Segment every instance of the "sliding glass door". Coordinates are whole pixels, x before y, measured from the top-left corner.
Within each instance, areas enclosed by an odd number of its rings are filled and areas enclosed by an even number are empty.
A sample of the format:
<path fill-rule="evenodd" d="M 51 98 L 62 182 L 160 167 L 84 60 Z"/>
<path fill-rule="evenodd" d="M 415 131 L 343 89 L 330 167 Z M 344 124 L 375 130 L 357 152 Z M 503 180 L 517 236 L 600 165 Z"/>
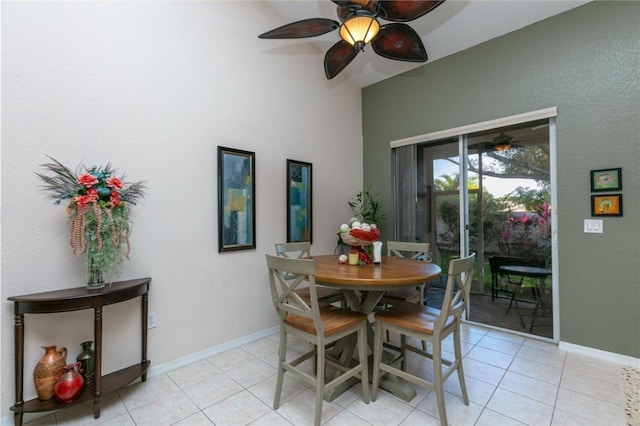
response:
<path fill-rule="evenodd" d="M 552 338 L 553 334 L 553 318 L 550 297 L 545 298 L 549 301 L 543 312 L 536 312 L 535 323 L 532 315 L 535 309 L 541 310 L 539 289 L 537 294 L 532 290 L 539 282 L 539 278 L 525 278 L 517 290 L 514 283 L 521 278 L 508 276 L 497 269 L 496 262 L 501 259 L 507 264 L 522 264 L 543 268 L 551 268 L 551 204 L 549 124 L 547 119 L 487 130 L 413 145 L 394 150 L 396 183 L 395 194 L 395 221 L 396 239 L 431 243 L 432 259 L 445 271 L 450 259 L 472 253 L 477 255 L 468 320 Z M 439 308 L 438 285 L 434 285 L 426 301 Z M 550 296 L 551 286 L 549 279 L 549 291 L 543 296 Z"/>

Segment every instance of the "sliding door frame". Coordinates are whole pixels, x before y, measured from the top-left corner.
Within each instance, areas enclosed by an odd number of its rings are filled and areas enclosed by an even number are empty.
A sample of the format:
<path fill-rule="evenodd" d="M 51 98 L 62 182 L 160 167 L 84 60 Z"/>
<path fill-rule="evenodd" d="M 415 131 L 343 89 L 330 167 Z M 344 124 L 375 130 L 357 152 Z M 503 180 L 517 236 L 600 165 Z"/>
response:
<path fill-rule="evenodd" d="M 454 137 L 458 137 L 458 151 L 462 159 L 466 159 L 468 154 L 467 139 L 469 134 L 548 118 L 549 128 L 551 202 L 552 207 L 551 216 L 551 248 L 553 273 L 552 279 L 553 341 L 557 343 L 560 339 L 559 277 L 560 271 L 558 259 L 557 202 L 557 165 L 556 150 L 557 144 L 556 129 L 557 106 L 544 109 L 458 127 L 396 140 L 390 142 L 390 149 L 426 143 Z M 459 171 L 461 184 L 459 189 L 460 209 L 460 248 L 462 257 L 469 254 L 469 201 L 467 185 L 462 183 L 467 181 L 466 161 L 460 161 Z M 529 337 L 537 338 L 534 334 L 514 332 Z M 397 194 L 393 194 L 394 199 Z"/>

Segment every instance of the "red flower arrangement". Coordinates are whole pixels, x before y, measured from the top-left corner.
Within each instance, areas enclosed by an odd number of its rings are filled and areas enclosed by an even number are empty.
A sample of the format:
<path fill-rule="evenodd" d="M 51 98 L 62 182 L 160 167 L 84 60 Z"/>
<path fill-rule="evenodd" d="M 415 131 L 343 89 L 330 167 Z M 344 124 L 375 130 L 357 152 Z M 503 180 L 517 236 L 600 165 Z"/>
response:
<path fill-rule="evenodd" d="M 129 238 L 131 230 L 127 204 L 135 204 L 139 198 L 143 198 L 146 188 L 142 182 L 127 184 L 122 178 L 116 177 L 110 163 L 105 167 L 80 168 L 74 173 L 55 159 L 48 157 L 54 162 L 41 165 L 47 171 L 52 172 L 54 176 L 36 173 L 45 182 L 44 189 L 50 192 L 55 204 L 59 204 L 64 200 L 70 200 L 66 208 L 71 224 L 70 244 L 75 255 L 85 255 L 89 285 L 103 282 L 103 278 L 114 274 L 125 258 L 129 259 L 130 247 Z"/>

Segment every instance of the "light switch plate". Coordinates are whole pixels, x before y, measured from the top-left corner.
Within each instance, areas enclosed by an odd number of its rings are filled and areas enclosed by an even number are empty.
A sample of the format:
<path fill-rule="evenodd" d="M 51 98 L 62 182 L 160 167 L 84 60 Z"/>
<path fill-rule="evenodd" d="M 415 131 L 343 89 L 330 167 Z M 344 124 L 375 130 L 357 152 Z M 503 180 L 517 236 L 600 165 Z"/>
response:
<path fill-rule="evenodd" d="M 585 219 L 584 222 L 584 233 L 603 233 L 603 220 L 601 219 Z"/>

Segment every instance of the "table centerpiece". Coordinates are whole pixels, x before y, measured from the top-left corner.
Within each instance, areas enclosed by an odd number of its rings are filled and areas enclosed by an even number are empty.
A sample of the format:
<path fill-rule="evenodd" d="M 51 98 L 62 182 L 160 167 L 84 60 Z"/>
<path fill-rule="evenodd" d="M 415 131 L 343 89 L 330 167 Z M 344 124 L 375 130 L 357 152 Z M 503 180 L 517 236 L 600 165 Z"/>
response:
<path fill-rule="evenodd" d="M 368 190 L 362 190 L 348 200 L 349 207 L 353 210 L 354 216 L 339 227 L 338 232 L 339 239 L 338 246 L 351 246 L 350 251 L 357 251 L 359 258 L 358 264 L 361 266 L 372 263 L 372 251 L 369 246 L 379 239 L 380 235 L 379 225 L 385 220 L 385 215 L 377 199 L 377 194 L 373 194 Z"/>
<path fill-rule="evenodd" d="M 351 246 L 350 252 L 357 252 L 359 259 L 358 264 L 361 266 L 372 263 L 371 253 L 363 248 L 369 246 L 379 239 L 380 231 L 376 224 L 361 223 L 357 217 L 353 217 L 346 223 L 341 225 L 338 230 L 338 234 L 343 244 Z"/>

